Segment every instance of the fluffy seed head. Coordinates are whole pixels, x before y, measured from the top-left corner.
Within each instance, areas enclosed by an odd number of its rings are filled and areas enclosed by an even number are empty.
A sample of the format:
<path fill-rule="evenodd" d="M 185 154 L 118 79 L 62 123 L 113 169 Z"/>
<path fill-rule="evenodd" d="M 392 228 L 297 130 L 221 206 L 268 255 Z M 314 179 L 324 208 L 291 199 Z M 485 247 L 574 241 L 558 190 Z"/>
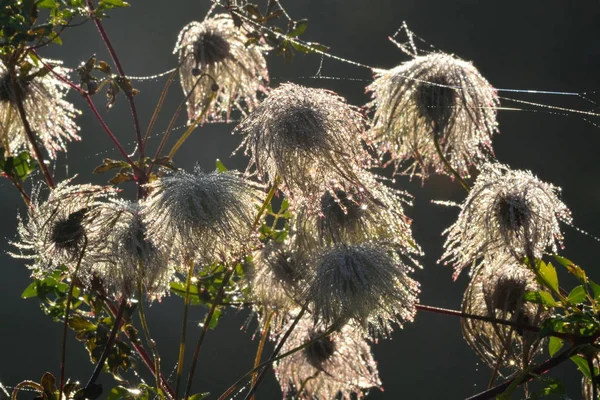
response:
<path fill-rule="evenodd" d="M 276 364 L 276 376 L 284 393 L 284 398 L 313 399 L 340 399 L 347 400 L 364 397 L 364 391 L 381 385 L 378 374 L 377 367 L 368 344 L 362 337 L 362 330 L 357 328 L 351 323 L 327 337 L 322 338 L 311 344 L 303 350 L 281 360 Z M 288 351 L 322 335 L 327 327 L 320 324 L 315 324 L 312 318 L 305 317 L 301 319 L 282 348 L 282 352 Z"/>
<path fill-rule="evenodd" d="M 267 90 L 268 74 L 263 53 L 268 49 L 260 44 L 245 45 L 248 40 L 244 27 L 235 27 L 232 18 L 227 14 L 219 14 L 200 22 L 192 22 L 185 26 L 180 33 L 174 52 L 179 54 L 181 84 L 185 95 L 189 96 L 187 102 L 188 115 L 190 122 L 198 119 L 215 121 L 228 120 L 232 109 L 236 109 L 244 114 L 259 105 L 258 94 Z"/>
<path fill-rule="evenodd" d="M 77 134 L 79 128 L 74 121 L 75 116 L 80 112 L 70 103 L 64 100 L 69 87 L 48 71 L 42 71 L 35 68 L 27 73 L 16 71 L 19 75 L 12 79 L 6 67 L 0 61 L 0 146 L 12 155 L 28 148 L 29 144 L 25 130 L 16 105 L 15 90 L 19 90 L 27 118 L 33 132 L 43 145 L 51 158 L 55 158 L 57 151 L 66 151 L 66 142 L 74 139 L 79 140 L 80 138 Z M 50 60 L 44 60 L 50 64 L 55 65 L 54 70 L 57 74 L 68 75 L 68 70 L 59 66 L 61 62 Z"/>
<path fill-rule="evenodd" d="M 454 265 L 456 277 L 464 267 L 472 264 L 485 255 L 509 252 L 520 260 L 525 256 L 540 258 L 545 250 L 556 252 L 558 244 L 562 245 L 562 236 L 558 221 L 571 222 L 570 212 L 564 203 L 558 198 L 559 188 L 539 180 L 529 171 L 510 170 L 507 166 L 496 164 L 486 164 L 462 206 L 458 219 L 446 232 L 448 236 L 445 245 L 445 252 L 441 259 Z"/>
<path fill-rule="evenodd" d="M 155 245 L 167 249 L 178 262 L 196 260 L 202 263 L 209 263 L 227 260 L 239 255 L 251 246 L 256 237 L 253 233 L 252 225 L 260 202 L 261 192 L 256 185 L 244 179 L 234 171 L 204 173 L 197 167 L 193 173 L 178 171 L 162 177 L 149 184 L 150 195 L 144 204 L 143 217 L 147 227 L 148 236 Z"/>
<path fill-rule="evenodd" d="M 296 243 L 307 252 L 314 251 L 316 247 L 343 243 L 348 244 L 358 244 L 369 241 L 385 244 L 396 249 L 398 253 L 410 258 L 413 265 L 419 265 L 414 261 L 414 257 L 423 254 L 413 238 L 411 230 L 411 220 L 404 215 L 403 205 L 410 204 L 412 198 L 409 194 L 389 188 L 377 180 L 377 176 L 363 171 L 360 175 L 360 179 L 364 184 L 364 188 L 351 185 L 339 185 L 334 188 L 323 193 L 319 202 L 313 204 L 306 202 L 299 207 L 295 223 Z"/>
<path fill-rule="evenodd" d="M 489 158 L 492 152 L 491 137 L 497 130 L 496 114 L 499 103 L 495 89 L 483 78 L 472 64 L 445 53 L 433 53 L 425 56 L 419 56 L 388 71 L 377 71 L 375 81 L 366 89 L 372 92 L 373 98 L 372 106 L 376 107 L 372 137 L 383 154 L 389 152 L 398 170 L 407 159 L 414 159 L 411 164 L 403 168 L 405 173 L 427 177 L 430 171 L 441 173 L 447 172 L 437 153 L 434 138 L 438 139 L 442 153 L 451 165 L 462 175 L 468 174 L 468 166 Z"/>
<path fill-rule="evenodd" d="M 71 272 L 75 269 L 78 259 L 82 256 L 81 272 L 80 278 L 92 272 L 88 270 L 89 262 L 99 250 L 102 242 L 89 234 L 94 221 L 98 216 L 102 199 L 114 195 L 114 190 L 106 187 L 85 184 L 81 185 L 72 185 L 70 179 L 57 185 L 50 193 L 46 201 L 40 199 L 40 189 L 35 190 L 32 197 L 32 202 L 25 220 L 19 217 L 18 232 L 19 240 L 12 243 L 20 252 L 11 254 L 15 257 L 35 260 L 31 267 L 36 277 L 44 277 L 61 265 L 65 265 Z"/>
<path fill-rule="evenodd" d="M 326 324 L 337 324 L 341 325 L 353 320 L 372 336 L 387 335 L 391 330 L 391 323 L 394 322 L 401 326 L 403 321 L 412 321 L 415 314 L 415 305 L 419 288 L 419 284 L 408 276 L 412 269 L 404 264 L 393 248 L 368 243 L 360 245 L 339 245 L 327 249 L 314 258 L 315 269 L 304 298 L 311 303 L 315 320 L 319 320 Z"/>
<path fill-rule="evenodd" d="M 309 88 L 289 83 L 285 83 L 271 92 L 268 97 L 235 129 L 245 135 L 242 145 L 251 159 L 250 168 L 255 167 L 260 178 L 274 181 L 277 177 L 281 178 L 282 188 L 291 199 L 301 197 L 314 198 L 327 188 L 337 183 L 350 183 L 360 186 L 357 174 L 358 168 L 368 165 L 368 155 L 364 150 L 361 143 L 365 127 L 365 120 L 356 109 L 348 105 L 344 99 L 326 90 Z"/>
<path fill-rule="evenodd" d="M 516 263 L 509 255 L 489 260 L 476 272 L 465 292 L 461 309 L 465 313 L 511 321 L 520 324 L 539 327 L 541 323 L 550 314 L 543 305 L 525 302 L 524 297 L 526 292 L 542 290 L 532 272 Z M 498 365 L 503 369 L 513 370 L 526 368 L 536 354 L 542 352 L 537 333 L 524 329 L 466 318 L 462 318 L 461 322 L 464 338 L 477 355 L 493 369 Z"/>
<path fill-rule="evenodd" d="M 158 247 L 147 238 L 146 225 L 141 218 L 141 208 L 140 204 L 119 200 L 114 200 L 99 207 L 99 215 L 94 222 L 92 237 L 99 242 L 103 244 L 95 259 L 95 268 L 99 275 L 115 292 L 114 297 L 118 298 L 122 296 L 129 298 L 137 296 L 140 283 L 149 299 L 160 299 L 168 290 L 170 280 L 174 273 L 174 269 L 169 261 L 168 254 L 164 249 Z"/>

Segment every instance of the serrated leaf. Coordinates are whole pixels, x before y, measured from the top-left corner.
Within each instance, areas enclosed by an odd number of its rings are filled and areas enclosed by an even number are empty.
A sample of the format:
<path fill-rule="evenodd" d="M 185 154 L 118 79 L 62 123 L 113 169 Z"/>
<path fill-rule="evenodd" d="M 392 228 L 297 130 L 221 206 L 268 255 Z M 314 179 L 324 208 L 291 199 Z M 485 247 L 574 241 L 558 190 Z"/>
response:
<path fill-rule="evenodd" d="M 549 292 L 543 291 L 533 291 L 525 293 L 524 298 L 527 301 L 552 307 L 556 307 L 561 305 L 557 302 Z"/>
<path fill-rule="evenodd" d="M 587 295 L 585 288 L 581 285 L 580 285 L 576 287 L 568 294 L 568 299 L 571 304 L 577 304 L 585 302 Z"/>
<path fill-rule="evenodd" d="M 133 180 L 134 179 L 133 174 L 129 173 L 118 173 L 117 175 L 108 181 L 110 183 L 114 185 L 116 185 L 124 182 Z"/>
<path fill-rule="evenodd" d="M 118 168 L 127 168 L 131 166 L 127 163 L 128 162 L 117 160 L 113 160 L 107 158 L 103 160 L 103 164 L 95 168 L 93 171 L 94 174 L 98 174 L 102 173 Z"/>
<path fill-rule="evenodd" d="M 564 342 L 562 339 L 552 336 L 549 339 L 548 344 L 548 348 L 549 354 L 552 358 L 562 347 Z"/>
<path fill-rule="evenodd" d="M 538 267 L 538 272 L 542 279 L 540 279 L 540 283 L 547 286 L 555 292 L 559 292 L 559 285 L 557 273 L 555 267 L 551 263 L 547 263 L 547 264 L 540 260 Z"/>
<path fill-rule="evenodd" d="M 578 355 L 575 355 L 570 358 L 577 366 L 580 371 L 589 379 L 592 379 L 589 367 L 587 360 L 583 357 Z"/>

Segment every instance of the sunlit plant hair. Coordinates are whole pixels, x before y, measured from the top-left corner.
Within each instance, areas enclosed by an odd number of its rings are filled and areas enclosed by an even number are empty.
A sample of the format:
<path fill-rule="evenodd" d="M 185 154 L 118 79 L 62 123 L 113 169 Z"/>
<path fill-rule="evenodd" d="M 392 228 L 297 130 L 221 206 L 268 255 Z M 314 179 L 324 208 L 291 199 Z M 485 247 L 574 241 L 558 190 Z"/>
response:
<path fill-rule="evenodd" d="M 347 324 L 338 331 L 317 340 L 304 349 L 278 361 L 276 368 L 276 376 L 282 389 L 284 398 L 313 399 L 342 399 L 347 400 L 364 397 L 365 391 L 371 388 L 380 387 L 381 383 L 378 374 L 377 365 L 372 355 L 370 347 L 363 337 L 363 331 L 352 324 Z M 299 322 L 282 348 L 282 352 L 301 346 L 325 333 L 328 327 L 319 323 L 315 324 L 311 317 L 303 317 Z"/>
<path fill-rule="evenodd" d="M 138 203 L 119 200 L 113 200 L 100 206 L 98 215 L 93 224 L 90 236 L 100 244 L 100 250 L 95 254 L 94 269 L 100 278 L 104 280 L 113 291 L 114 297 L 137 298 L 139 285 L 149 299 L 159 299 L 167 293 L 169 288 L 169 283 L 174 273 L 174 269 L 166 251 L 152 243 L 147 237 L 146 226 L 141 217 L 141 207 Z"/>
<path fill-rule="evenodd" d="M 51 158 L 55 158 L 57 151 L 66 151 L 66 143 L 71 140 L 80 138 L 77 133 L 79 129 L 74 120 L 75 116 L 80 113 L 65 97 L 69 87 L 47 70 L 34 67 L 31 71 L 22 71 L 17 68 L 17 76 L 12 77 L 4 64 L 0 61 L 0 146 L 10 155 L 29 148 L 29 143 L 22 119 L 17 108 L 17 99 L 15 95 L 15 90 L 19 91 L 25 113 L 32 130 L 44 147 Z M 54 65 L 54 72 L 63 75 L 68 75 L 68 70 L 61 67 L 59 61 L 44 60 L 48 63 Z"/>
<path fill-rule="evenodd" d="M 392 322 L 402 326 L 403 321 L 413 321 L 419 288 L 418 283 L 408 276 L 412 269 L 403 262 L 393 248 L 367 242 L 360 245 L 338 245 L 326 249 L 313 258 L 314 267 L 308 288 L 305 293 L 305 299 L 310 302 L 315 320 L 321 321 L 327 325 L 335 324 L 340 326 L 352 320 L 373 337 L 386 336 L 392 331 Z"/>
<path fill-rule="evenodd" d="M 244 114 L 257 106 L 259 102 L 259 93 L 266 92 L 269 78 L 263 53 L 268 49 L 259 43 L 248 44 L 247 30 L 242 26 L 236 27 L 231 17 L 227 14 L 219 14 L 200 22 L 192 22 L 185 26 L 180 33 L 174 52 L 178 54 L 180 65 L 180 78 L 184 94 L 188 96 L 187 105 L 188 116 L 190 121 L 198 119 L 216 121 L 229 120 L 231 109 L 236 109 Z"/>
<path fill-rule="evenodd" d="M 488 159 L 492 152 L 491 138 L 497 129 L 496 114 L 499 103 L 496 91 L 479 73 L 472 64 L 448 54 L 432 53 L 424 56 L 419 56 L 390 70 L 376 70 L 376 80 L 366 89 L 372 92 L 373 100 L 371 104 L 375 109 L 372 137 L 383 154 L 389 153 L 398 170 L 411 175 L 419 175 L 426 178 L 431 171 L 438 173 L 449 173 L 436 148 L 436 140 L 444 157 L 459 174 L 467 176 L 469 165 Z"/>
<path fill-rule="evenodd" d="M 286 83 L 273 90 L 263 102 L 239 124 L 236 130 L 245 136 L 241 146 L 251 158 L 249 169 L 254 167 L 260 178 L 273 181 L 280 177 L 282 189 L 292 199 L 303 198 L 314 198 L 327 188 L 340 183 L 350 183 L 361 187 L 357 171 L 368 164 L 368 154 L 364 151 L 361 142 L 366 124 L 365 120 L 358 110 L 346 103 L 344 99 L 329 91 Z"/>
<path fill-rule="evenodd" d="M 557 244 L 562 245 L 562 235 L 559 225 L 560 220 L 571 224 L 571 215 L 569 209 L 558 197 L 560 189 L 550 184 L 541 181 L 529 171 L 512 170 L 507 166 L 499 164 L 486 164 L 467 197 L 461 206 L 461 210 L 456 222 L 446 230 L 447 236 L 444 255 L 440 259 L 455 266 L 455 279 L 463 268 L 472 264 L 485 255 L 491 256 L 496 253 L 509 252 L 519 260 L 526 256 L 540 258 L 545 251 L 557 252 Z"/>
<path fill-rule="evenodd" d="M 107 187 L 85 184 L 71 184 L 71 180 L 67 180 L 58 184 L 55 188 L 51 190 L 47 199 L 42 201 L 41 194 L 41 188 L 37 188 L 33 193 L 31 204 L 26 219 L 19 217 L 18 231 L 18 240 L 12 243 L 20 252 L 11 254 L 15 257 L 29 259 L 34 261 L 30 267 L 35 277 L 42 278 L 54 271 L 57 267 L 66 266 L 71 273 L 75 270 L 81 257 L 82 261 L 80 268 L 83 276 L 91 273 L 89 261 L 93 259 L 93 255 L 98 251 L 102 243 L 89 236 L 88 232 L 92 223 L 98 215 L 99 207 L 103 199 L 114 195 L 115 190 Z"/>
<path fill-rule="evenodd" d="M 295 219 L 296 244 L 307 252 L 314 251 L 320 246 L 340 244 L 358 244 L 369 241 L 381 243 L 396 249 L 398 253 L 411 259 L 413 264 L 417 264 L 413 257 L 423 254 L 412 235 L 411 226 L 412 220 L 404 214 L 403 205 L 411 205 L 412 197 L 408 193 L 390 188 L 378 180 L 378 176 L 364 171 L 359 177 L 364 187 L 352 185 L 339 185 L 322 193 L 321 198 L 313 202 L 305 202 L 300 206 Z"/>
<path fill-rule="evenodd" d="M 506 320 L 523 325 L 539 327 L 544 319 L 551 314 L 543 305 L 525 301 L 524 297 L 527 292 L 543 290 L 536 281 L 534 273 L 518 263 L 510 256 L 500 256 L 492 259 L 488 258 L 485 264 L 480 267 L 473 277 L 464 294 L 461 311 L 468 314 Z M 464 338 L 477 355 L 491 368 L 495 370 L 511 372 L 527 368 L 534 357 L 541 352 L 541 342 L 537 332 L 511 326 L 468 318 L 461 318 L 461 324 Z"/>
<path fill-rule="evenodd" d="M 155 245 L 169 250 L 172 256 L 179 261 L 191 261 L 196 260 L 201 263 L 210 263 L 229 260 L 233 257 L 240 256 L 243 251 L 249 249 L 257 238 L 253 231 L 253 222 L 260 204 L 261 191 L 257 185 L 243 178 L 235 171 L 205 173 L 197 166 L 192 174 L 181 170 L 160 177 L 147 186 L 151 194 L 144 203 L 143 215 L 149 237 Z"/>

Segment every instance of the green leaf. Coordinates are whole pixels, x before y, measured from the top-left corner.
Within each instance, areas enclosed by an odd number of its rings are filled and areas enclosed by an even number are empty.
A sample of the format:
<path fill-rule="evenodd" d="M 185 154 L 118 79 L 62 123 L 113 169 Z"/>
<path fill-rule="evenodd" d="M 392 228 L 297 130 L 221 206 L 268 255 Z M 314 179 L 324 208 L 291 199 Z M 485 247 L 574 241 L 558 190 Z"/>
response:
<path fill-rule="evenodd" d="M 98 174 L 102 173 L 118 168 L 130 168 L 130 165 L 125 161 L 118 160 L 114 160 L 107 158 L 105 158 L 100 166 L 96 167 L 93 171 L 94 174 Z"/>
<path fill-rule="evenodd" d="M 200 393 L 192 395 L 189 398 L 188 396 L 188 400 L 201 400 L 206 398 L 211 394 L 208 392 L 204 392 L 206 393 Z"/>
<path fill-rule="evenodd" d="M 575 355 L 570 358 L 577 366 L 580 371 L 589 379 L 592 379 L 589 367 L 587 360 L 583 357 L 578 355 Z"/>
<path fill-rule="evenodd" d="M 55 0 L 40 0 L 36 1 L 36 6 L 40 8 L 45 8 L 49 9 L 54 8 L 56 7 L 56 3 Z"/>
<path fill-rule="evenodd" d="M 294 23 L 293 31 L 288 34 L 289 37 L 297 37 L 304 33 L 308 25 L 308 20 L 306 19 L 302 19 L 297 21 Z"/>
<path fill-rule="evenodd" d="M 134 398 L 129 391 L 129 390 L 124 387 L 120 386 L 119 386 L 112 388 L 107 397 L 107 400 L 115 400 L 132 399 Z"/>
<path fill-rule="evenodd" d="M 25 299 L 37 296 L 38 294 L 38 284 L 39 284 L 37 280 L 36 280 L 30 284 L 21 294 L 21 298 Z"/>
<path fill-rule="evenodd" d="M 561 305 L 557 302 L 550 293 L 542 290 L 543 291 L 533 291 L 525 293 L 524 298 L 527 301 L 548 306 L 549 307 L 556 307 Z"/>
<path fill-rule="evenodd" d="M 106 9 L 115 8 L 125 7 L 129 7 L 131 5 L 130 4 L 122 0 L 102 0 L 98 3 L 98 7 L 102 7 Z"/>
<path fill-rule="evenodd" d="M 574 305 L 585 302 L 587 295 L 585 289 L 582 285 L 580 285 L 576 287 L 569 293 L 568 298 L 569 302 Z"/>
<path fill-rule="evenodd" d="M 222 314 L 222 311 L 217 307 L 214 312 L 209 323 L 209 328 L 211 329 L 215 329 Z"/>
<path fill-rule="evenodd" d="M 228 171 L 228 170 L 222 162 L 218 159 L 216 159 L 216 163 L 215 161 L 217 171 L 220 172 L 224 172 Z"/>
<path fill-rule="evenodd" d="M 549 339 L 548 344 L 548 348 L 549 354 L 552 358 L 562 347 L 564 342 L 562 339 L 552 336 Z"/>
<path fill-rule="evenodd" d="M 538 267 L 538 272 L 541 278 L 540 281 L 541 284 L 546 285 L 555 292 L 559 292 L 559 287 L 558 278 L 556 270 L 552 264 L 550 263 L 547 264 L 540 260 Z"/>
<path fill-rule="evenodd" d="M 591 280 L 588 280 L 588 282 L 592 289 L 594 296 L 594 300 L 599 301 L 600 301 L 600 285 L 597 284 Z"/>

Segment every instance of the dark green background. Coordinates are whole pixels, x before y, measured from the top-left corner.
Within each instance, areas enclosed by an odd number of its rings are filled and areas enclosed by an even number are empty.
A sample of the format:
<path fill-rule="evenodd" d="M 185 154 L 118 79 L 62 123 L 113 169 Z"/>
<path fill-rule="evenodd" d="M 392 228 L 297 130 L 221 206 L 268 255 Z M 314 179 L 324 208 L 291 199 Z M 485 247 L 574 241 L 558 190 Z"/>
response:
<path fill-rule="evenodd" d="M 409 58 L 387 40 L 406 20 L 410 28 L 437 48 L 473 62 L 495 87 L 580 92 L 598 90 L 600 59 L 600 6 L 597 1 L 339 0 L 288 0 L 283 3 L 294 18 L 308 18 L 310 22 L 305 38 L 329 45 L 333 54 L 375 67 L 390 68 Z M 537 112 L 500 110 L 499 115 L 501 133 L 493 141 L 498 159 L 514 167 L 532 169 L 540 178 L 563 187 L 563 200 L 572 208 L 576 225 L 600 236 L 598 141 L 600 118 L 559 114 L 543 108 Z M 369 399 L 462 399 L 484 389 L 490 374 L 463 342 L 457 318 L 420 313 L 414 322 L 374 347 L 385 392 L 373 391 Z M 5 181 L 0 181 L 0 226 L 5 239 L 0 258 L 0 382 L 9 387 L 24 379 L 38 380 L 46 370 L 57 374 L 62 326 L 43 316 L 36 300 L 20 300 L 20 292 L 28 285 L 28 272 L 23 263 L 5 254 L 15 234 L 17 210 L 24 211 L 16 191 Z M 202 19 L 210 3 L 206 1 L 131 0 L 132 8 L 115 11 L 105 25 L 128 75 L 152 75 L 174 67 L 177 59 L 171 53 L 180 28 L 189 21 Z M 423 261 L 424 269 L 414 274 L 422 285 L 422 303 L 458 309 L 468 278 L 464 273 L 456 283 L 451 280 L 451 268 L 435 264 L 441 253 L 442 230 L 454 220 L 457 211 L 431 204 L 430 199 L 463 199 L 461 187 L 445 177 L 433 177 L 424 184 L 398 179 L 398 187 L 405 188 L 416 196 L 415 207 L 407 212 L 414 218 L 414 234 L 427 254 Z M 255 323 L 245 332 L 240 329 L 249 315 L 244 311 L 228 311 L 218 330 L 208 335 L 199 365 L 195 389 L 214 393 L 213 399 L 250 367 L 257 342 L 252 340 Z M 273 86 L 288 80 L 311 86 L 322 86 L 336 91 L 358 106 L 368 101 L 363 89 L 370 79 L 369 70 L 325 58 L 321 74 L 341 78 L 337 80 L 307 79 L 318 70 L 320 56 L 300 56 L 289 66 L 273 55 L 268 60 Z M 79 96 L 72 93 L 70 97 L 86 114 L 80 118 L 82 142 L 69 144 L 68 156 L 60 155 L 55 171 L 59 179 L 79 173 L 78 182 L 102 182 L 108 177 L 91 175 L 90 171 L 105 157 L 119 157 Z M 241 139 L 230 134 L 233 125 L 206 125 L 189 140 L 176 157 L 177 165 L 190 169 L 197 161 L 205 169 L 213 169 L 215 158 L 221 158 L 228 167 L 245 168 L 246 160 L 240 156 L 228 158 Z M 182 309 L 181 299 L 172 296 L 149 308 L 151 325 L 163 359 L 163 369 L 168 374 L 175 364 Z M 109 60 L 91 22 L 64 35 L 64 46 L 45 49 L 42 55 L 63 59 L 70 68 L 94 55 Z M 591 277 L 600 280 L 597 262 L 597 242 L 565 226 L 566 248 L 563 254 L 587 268 Z M 141 92 L 136 101 L 145 128 L 166 78 L 133 83 Z M 83 346 L 70 335 L 68 375 L 85 382 L 93 370 Z M 134 138 L 128 108 L 122 98 L 105 118 L 120 139 L 130 144 Z M 588 110 L 597 109 L 595 105 L 573 96 L 526 95 L 501 92 L 501 96 Z M 183 97 L 177 84 L 170 93 L 156 132 L 165 128 L 172 113 Z M 579 381 L 571 364 L 555 372 L 569 383 L 572 398 L 579 398 Z M 259 400 L 279 398 L 277 385 L 271 374 L 259 392 Z M 194 307 L 191 312 L 190 337 L 196 339 L 205 310 Z M 502 100 L 502 106 L 523 108 L 518 104 Z M 104 375 L 100 380 L 112 386 L 112 379 Z M 590 93 L 589 97 L 600 102 L 600 94 Z M 154 135 L 151 146 L 158 144 L 159 135 Z M 428 50 L 427 44 L 416 42 L 421 49 Z M 95 101 L 102 105 L 102 94 Z"/>

